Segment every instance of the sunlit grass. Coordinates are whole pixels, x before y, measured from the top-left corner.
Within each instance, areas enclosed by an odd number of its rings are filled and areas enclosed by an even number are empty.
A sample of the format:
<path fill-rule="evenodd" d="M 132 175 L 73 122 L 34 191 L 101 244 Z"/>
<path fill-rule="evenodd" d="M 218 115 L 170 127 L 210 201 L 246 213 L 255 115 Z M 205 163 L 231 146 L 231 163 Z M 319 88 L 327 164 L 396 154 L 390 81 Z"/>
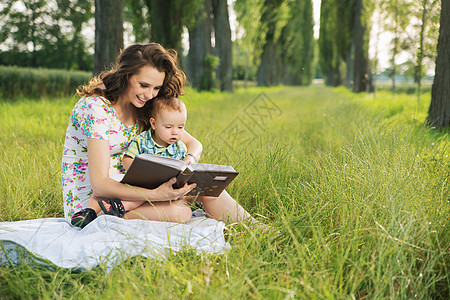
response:
<path fill-rule="evenodd" d="M 127 260 L 108 273 L 103 265 L 91 271 L 75 275 L 67 270 L 48 271 L 24 266 L 0 269 L 0 295 L 12 298 L 92 298 L 96 297 L 120 299 L 147 298 L 199 298 L 203 299 L 260 298 L 366 298 L 370 299 L 413 298 L 445 298 L 449 293 L 449 214 L 450 140 L 448 132 L 437 132 L 423 126 L 430 97 L 425 93 L 419 106 L 414 95 L 398 95 L 394 97 L 386 92 L 378 92 L 376 98 L 371 95 L 355 95 L 345 90 L 320 87 L 295 88 L 278 87 L 240 89 L 233 93 L 198 93 L 188 89 L 189 98 L 184 98 L 188 108 L 187 130 L 204 144 L 203 162 L 231 164 L 241 173 L 228 190 L 248 211 L 273 228 L 273 232 L 266 233 L 240 225 L 230 226 L 225 235 L 233 248 L 224 255 L 197 255 L 189 249 L 160 261 L 138 257 Z M 59 170 L 65 130 L 75 98 L 55 101 L 21 101 L 0 105 L 0 220 L 5 221 L 45 217 L 62 216 Z M 271 106 L 273 114 L 261 114 L 262 126 L 258 126 L 247 112 L 252 111 L 250 104 L 262 94 Z"/>

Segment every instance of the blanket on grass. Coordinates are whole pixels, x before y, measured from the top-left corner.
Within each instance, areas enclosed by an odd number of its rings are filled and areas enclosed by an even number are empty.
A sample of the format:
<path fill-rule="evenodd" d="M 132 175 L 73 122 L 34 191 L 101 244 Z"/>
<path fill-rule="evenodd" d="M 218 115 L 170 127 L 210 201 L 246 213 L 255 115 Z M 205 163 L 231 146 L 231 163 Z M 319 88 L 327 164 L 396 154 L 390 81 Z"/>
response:
<path fill-rule="evenodd" d="M 194 216 L 187 224 L 139 220 L 126 220 L 112 216 L 101 215 L 83 229 L 71 226 L 62 218 L 50 218 L 0 223 L 0 266 L 26 264 L 52 268 L 55 266 L 80 271 L 89 270 L 98 265 L 105 263 L 109 271 L 127 257 L 140 256 L 162 259 L 171 251 L 176 252 L 184 248 L 195 249 L 198 253 L 203 252 L 220 254 L 231 247 L 224 239 L 223 230 L 225 226 L 223 222 L 201 216 Z"/>

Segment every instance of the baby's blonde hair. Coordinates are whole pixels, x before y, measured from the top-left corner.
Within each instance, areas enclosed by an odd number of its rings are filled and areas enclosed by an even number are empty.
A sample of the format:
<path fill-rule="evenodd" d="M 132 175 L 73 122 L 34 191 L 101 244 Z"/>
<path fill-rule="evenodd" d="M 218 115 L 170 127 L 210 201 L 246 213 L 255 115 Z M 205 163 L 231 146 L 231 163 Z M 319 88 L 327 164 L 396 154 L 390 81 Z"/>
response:
<path fill-rule="evenodd" d="M 186 108 L 184 103 L 181 99 L 174 97 L 166 97 L 162 98 L 156 98 L 152 100 L 150 111 L 150 117 L 155 118 L 160 111 L 164 109 L 166 109 L 174 111 L 182 112 L 187 109 Z"/>

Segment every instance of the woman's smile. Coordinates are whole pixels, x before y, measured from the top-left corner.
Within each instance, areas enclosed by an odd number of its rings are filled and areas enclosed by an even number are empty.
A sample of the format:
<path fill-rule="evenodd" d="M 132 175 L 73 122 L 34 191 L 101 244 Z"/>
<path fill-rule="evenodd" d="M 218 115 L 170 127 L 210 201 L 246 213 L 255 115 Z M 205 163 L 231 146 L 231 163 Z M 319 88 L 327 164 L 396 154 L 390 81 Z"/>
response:
<path fill-rule="evenodd" d="M 137 96 L 138 100 L 142 102 L 142 104 L 145 104 L 148 100 L 149 99 L 145 100 L 139 96 L 137 94 L 136 98 Z"/>

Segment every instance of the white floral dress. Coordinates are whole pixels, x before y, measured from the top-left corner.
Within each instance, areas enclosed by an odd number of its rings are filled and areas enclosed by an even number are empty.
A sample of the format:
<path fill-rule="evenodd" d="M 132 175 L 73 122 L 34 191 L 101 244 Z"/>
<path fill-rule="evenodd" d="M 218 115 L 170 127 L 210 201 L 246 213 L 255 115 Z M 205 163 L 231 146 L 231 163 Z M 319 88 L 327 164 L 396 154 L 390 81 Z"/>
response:
<path fill-rule="evenodd" d="M 127 126 L 121 122 L 112 106 L 108 100 L 102 97 L 95 96 L 93 97 L 84 97 L 79 100 L 72 111 L 66 134 L 62 162 L 62 181 L 64 205 L 64 217 L 69 221 L 74 213 L 86 207 L 92 192 L 88 169 L 87 142 L 87 138 L 103 139 L 109 140 L 110 148 L 110 176 L 116 176 L 125 172 L 122 166 L 122 153 L 127 148 L 129 141 L 137 134 L 138 130 L 137 125 L 131 126 Z"/>

